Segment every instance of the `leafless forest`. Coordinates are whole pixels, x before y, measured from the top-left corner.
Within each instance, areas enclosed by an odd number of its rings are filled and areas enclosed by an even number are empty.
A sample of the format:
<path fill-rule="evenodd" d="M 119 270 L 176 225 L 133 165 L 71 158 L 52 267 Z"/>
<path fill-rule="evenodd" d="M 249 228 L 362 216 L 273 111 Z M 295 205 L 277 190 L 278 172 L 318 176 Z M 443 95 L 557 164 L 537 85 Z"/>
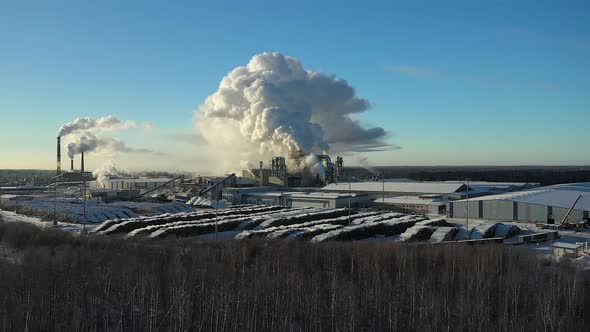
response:
<path fill-rule="evenodd" d="M 140 330 L 145 331 L 255 330 L 259 331 L 352 330 L 445 331 L 583 331 L 590 326 L 590 315 L 583 315 L 590 307 L 590 278 L 565 262 L 557 263 L 542 260 L 523 250 L 494 246 L 469 247 L 458 245 L 405 245 L 337 242 L 321 244 L 286 241 L 273 242 L 248 240 L 208 241 L 134 241 L 108 237 L 76 237 L 56 230 L 43 231 L 31 225 L 0 223 L 0 331 Z"/>

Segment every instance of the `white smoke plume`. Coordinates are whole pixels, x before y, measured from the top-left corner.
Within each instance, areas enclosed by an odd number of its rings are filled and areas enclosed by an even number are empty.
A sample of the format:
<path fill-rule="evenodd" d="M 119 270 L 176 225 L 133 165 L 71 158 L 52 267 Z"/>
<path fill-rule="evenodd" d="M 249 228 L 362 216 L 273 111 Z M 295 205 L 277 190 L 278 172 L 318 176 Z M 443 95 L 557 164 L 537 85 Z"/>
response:
<path fill-rule="evenodd" d="M 382 140 L 389 134 L 381 127 L 364 128 L 350 115 L 367 111 L 370 106 L 369 101 L 356 96 L 355 89 L 344 80 L 323 73 L 306 70 L 296 58 L 284 56 L 279 53 L 263 53 L 253 57 L 246 66 L 241 66 L 234 69 L 223 78 L 217 91 L 209 96 L 194 115 L 195 126 L 207 141 L 212 152 L 234 165 L 238 165 L 240 160 L 267 160 L 272 156 L 288 156 L 291 151 L 302 150 L 306 153 L 317 153 L 355 151 L 372 151 L 388 149 L 389 145 Z M 226 159 L 233 156 L 234 160 Z"/>
<path fill-rule="evenodd" d="M 108 137 L 99 137 L 90 132 L 86 132 L 80 136 L 74 141 L 67 144 L 67 154 L 72 159 L 76 154 L 94 152 L 102 152 L 111 154 L 118 153 L 155 153 L 154 150 L 142 148 L 135 148 L 127 146 L 124 142 L 116 138 Z"/>
<path fill-rule="evenodd" d="M 360 156 L 356 158 L 358 162 L 361 167 L 367 170 L 375 176 L 381 176 L 380 172 L 375 168 L 369 164 L 368 158 L 365 156 Z"/>
<path fill-rule="evenodd" d="M 119 172 L 113 160 L 107 160 L 102 166 L 98 168 L 93 171 L 93 175 L 96 179 L 97 183 L 99 187 L 105 187 L 106 185 L 105 179 L 106 181 L 110 176 L 115 176 L 119 175 Z"/>
<path fill-rule="evenodd" d="M 326 177 L 326 172 L 325 167 L 321 161 L 314 153 L 307 155 L 303 162 L 304 168 L 308 170 L 311 175 L 315 176 L 317 175 L 323 181 L 325 181 Z"/>
<path fill-rule="evenodd" d="M 123 131 L 138 127 L 136 121 L 124 121 L 113 115 L 108 116 L 96 118 L 85 117 L 76 119 L 63 125 L 58 132 L 58 137 L 62 137 L 62 143 L 66 146 L 68 158 L 73 159 L 76 154 L 85 153 L 101 153 L 105 155 L 112 156 L 118 153 L 133 153 L 137 154 L 146 153 L 159 154 L 151 149 L 129 147 L 126 143 L 118 138 L 106 136 L 108 132 Z"/>
<path fill-rule="evenodd" d="M 58 133 L 57 137 L 64 137 L 82 131 L 94 131 L 98 130 L 102 131 L 123 130 L 136 126 L 135 121 L 122 121 L 117 117 L 113 115 L 109 115 L 101 118 L 89 118 L 91 117 L 78 118 L 73 121 L 66 124 L 61 127 Z"/>

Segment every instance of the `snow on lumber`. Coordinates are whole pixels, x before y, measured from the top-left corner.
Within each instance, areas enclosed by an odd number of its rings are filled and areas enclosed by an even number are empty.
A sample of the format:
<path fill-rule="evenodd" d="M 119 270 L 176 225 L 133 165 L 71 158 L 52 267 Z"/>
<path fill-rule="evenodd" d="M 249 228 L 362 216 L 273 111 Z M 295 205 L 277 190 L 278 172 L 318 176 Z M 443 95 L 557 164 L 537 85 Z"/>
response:
<path fill-rule="evenodd" d="M 515 236 L 521 232 L 521 230 L 517 225 L 510 224 L 488 222 L 475 226 L 471 232 L 471 239 L 481 239 L 498 237 L 505 238 L 509 238 Z"/>
<path fill-rule="evenodd" d="M 349 211 L 347 208 L 340 208 L 338 209 L 319 209 L 319 211 L 313 212 L 309 212 L 283 218 L 272 218 L 262 223 L 261 223 L 259 227 L 264 228 L 275 226 L 295 224 L 303 222 L 310 221 L 318 220 L 348 215 Z M 355 213 L 353 210 L 351 213 Z"/>
<path fill-rule="evenodd" d="M 83 222 L 84 220 L 84 204 L 82 200 L 78 199 L 60 199 L 55 201 L 52 199 L 34 199 L 32 200 L 24 200 L 19 202 L 19 206 L 28 208 L 32 210 L 42 211 L 48 213 L 53 213 L 55 203 L 55 209 L 57 213 L 63 214 Z M 88 200 L 86 203 L 86 222 L 95 223 L 99 223 L 106 220 L 120 218 L 126 218 L 139 216 L 136 212 L 127 207 L 114 205 L 109 203 L 105 203 L 95 200 Z"/>
<path fill-rule="evenodd" d="M 431 235 L 435 232 L 436 228 L 431 226 L 414 225 L 401 234 L 400 237 L 402 241 L 424 241 L 430 239 Z"/>
<path fill-rule="evenodd" d="M 207 215 L 208 218 L 198 219 L 194 219 L 182 221 L 177 221 L 168 223 L 152 225 L 146 225 L 143 227 L 135 229 L 128 233 L 126 237 L 131 237 L 143 235 L 147 235 L 161 228 L 192 224 L 198 224 L 215 221 L 215 215 L 211 216 Z M 218 220 L 226 220 L 244 217 L 247 216 L 254 217 L 267 216 L 271 216 L 279 213 L 283 213 L 283 210 L 272 210 L 270 211 L 266 211 L 258 212 L 250 214 L 240 214 L 224 216 L 217 216 Z M 297 210 L 292 212 L 296 212 Z"/>
<path fill-rule="evenodd" d="M 426 217 L 413 215 L 409 215 L 392 219 L 375 222 L 367 222 L 355 225 L 348 226 L 318 235 L 311 239 L 312 242 L 334 241 L 343 240 L 358 240 L 378 235 L 390 236 L 402 233 L 408 228 L 414 225 L 415 223 L 426 219 Z"/>
<path fill-rule="evenodd" d="M 419 222 L 415 225 L 420 226 L 430 226 L 447 227 L 452 225 L 448 223 L 445 218 L 437 218 L 435 219 L 430 219 Z"/>
<path fill-rule="evenodd" d="M 150 225 L 159 225 L 173 222 L 182 221 L 198 220 L 203 219 L 210 218 L 215 216 L 215 211 L 208 211 L 203 212 L 203 211 L 187 213 L 166 214 L 159 216 L 155 216 L 115 220 L 108 221 L 98 226 L 95 230 L 95 232 L 108 235 L 110 234 L 123 233 L 127 232 Z M 224 216 L 242 214 L 246 214 L 275 211 L 285 209 L 281 206 L 264 206 L 255 208 L 232 209 L 218 210 L 217 215 L 220 216 Z"/>
<path fill-rule="evenodd" d="M 497 225 L 495 233 L 495 237 L 501 237 L 506 239 L 517 235 L 521 232 L 521 229 L 517 226 L 515 225 L 501 223 Z"/>
<path fill-rule="evenodd" d="M 339 225 L 346 225 L 352 221 L 362 217 L 372 216 L 377 214 L 377 212 L 368 212 L 362 213 L 354 214 L 333 218 L 315 220 L 302 223 L 269 227 L 267 228 L 261 228 L 249 231 L 244 231 L 236 236 L 236 238 L 245 238 L 269 236 L 269 238 L 280 238 L 302 229 L 313 229 L 313 226 L 326 224 Z M 272 236 L 276 231 L 278 234 Z"/>
<path fill-rule="evenodd" d="M 458 227 L 438 227 L 431 236 L 429 240 L 429 242 L 437 243 L 454 240 L 455 237 L 459 229 Z"/>
<path fill-rule="evenodd" d="M 245 217 L 199 224 L 193 224 L 176 226 L 159 229 L 151 233 L 148 237 L 154 239 L 160 238 L 161 239 L 169 236 L 182 237 L 194 236 L 212 233 L 217 229 L 217 232 L 221 232 L 230 231 L 236 228 L 241 224 L 253 218 L 250 216 Z"/>

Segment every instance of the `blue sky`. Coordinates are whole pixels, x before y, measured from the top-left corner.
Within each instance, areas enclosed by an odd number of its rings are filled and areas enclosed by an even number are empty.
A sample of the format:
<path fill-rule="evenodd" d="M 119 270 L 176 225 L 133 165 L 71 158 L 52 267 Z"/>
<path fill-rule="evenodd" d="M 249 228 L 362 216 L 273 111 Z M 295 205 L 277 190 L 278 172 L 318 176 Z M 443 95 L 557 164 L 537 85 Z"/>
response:
<path fill-rule="evenodd" d="M 392 133 L 388 140 L 403 149 L 367 154 L 370 163 L 377 165 L 586 165 L 590 164 L 590 93 L 590 2 L 581 1 L 491 1 L 484 5 L 471 1 L 371 2 L 321 1 L 281 3 L 277 1 L 184 1 L 100 1 L 0 1 L 0 108 L 2 123 L 0 168 L 17 167 L 54 168 L 54 135 L 62 124 L 78 117 L 114 114 L 123 119 L 154 123 L 156 129 L 149 132 L 139 130 L 122 135 L 129 144 L 173 151 L 172 155 L 152 164 L 157 168 L 201 169 L 198 148 L 170 137 L 192 132 L 192 111 L 217 89 L 220 79 L 236 66 L 243 65 L 256 53 L 277 51 L 298 58 L 306 68 L 339 76 L 356 88 L 358 95 L 371 101 L 373 108 L 359 117 L 364 124 L 382 126 Z M 121 163 L 128 168 L 147 168 L 145 160 L 121 158 Z M 355 157 L 349 157 L 349 164 L 355 164 Z"/>

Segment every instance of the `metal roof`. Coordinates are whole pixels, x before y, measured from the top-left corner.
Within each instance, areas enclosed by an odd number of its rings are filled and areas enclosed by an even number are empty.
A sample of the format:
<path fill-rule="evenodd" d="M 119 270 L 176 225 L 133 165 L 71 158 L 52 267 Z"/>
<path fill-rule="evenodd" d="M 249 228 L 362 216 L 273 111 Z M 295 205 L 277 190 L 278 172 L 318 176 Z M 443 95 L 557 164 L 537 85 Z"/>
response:
<path fill-rule="evenodd" d="M 336 193 L 314 192 L 291 192 L 269 191 L 266 192 L 262 191 L 257 192 L 245 193 L 245 195 L 256 197 L 279 197 L 283 196 L 285 197 L 300 198 L 323 199 L 334 199 L 347 198 L 349 197 L 348 193 Z M 368 197 L 365 195 L 359 195 L 355 193 L 351 193 L 350 197 L 359 197 L 363 196 Z"/>
<path fill-rule="evenodd" d="M 479 197 L 470 200 L 470 201 L 491 200 L 502 200 L 525 203 L 558 207 L 563 208 L 569 208 L 574 202 L 579 195 L 583 195 L 573 208 L 577 210 L 590 211 L 590 183 L 575 183 L 573 184 L 565 184 L 542 187 L 534 189 L 487 196 Z M 461 199 L 459 202 L 466 201 Z"/>
<path fill-rule="evenodd" d="M 534 188 L 539 186 L 539 183 L 514 182 L 499 182 L 477 181 L 469 181 L 469 186 L 473 191 L 478 192 L 500 192 L 521 190 Z M 466 182 L 457 180 L 455 181 L 445 181 L 451 183 L 464 183 Z"/>
<path fill-rule="evenodd" d="M 351 191 L 360 192 L 380 192 L 382 191 L 394 193 L 426 193 L 447 194 L 457 192 L 465 189 L 464 183 L 432 182 L 384 182 L 375 181 L 371 182 L 350 182 Z M 349 190 L 349 183 L 345 182 L 340 183 L 333 183 L 326 186 L 321 189 L 323 191 L 333 191 L 344 192 Z"/>
<path fill-rule="evenodd" d="M 550 245 L 553 247 L 567 249 L 578 249 L 582 247 L 582 244 L 576 244 L 561 242 L 556 242 Z"/>
<path fill-rule="evenodd" d="M 434 205 L 432 204 L 440 205 L 445 204 L 449 201 L 447 199 L 433 198 L 421 198 L 417 196 L 397 196 L 393 197 L 378 198 L 374 199 L 375 203 L 396 204 L 406 204 L 429 205 Z"/>

